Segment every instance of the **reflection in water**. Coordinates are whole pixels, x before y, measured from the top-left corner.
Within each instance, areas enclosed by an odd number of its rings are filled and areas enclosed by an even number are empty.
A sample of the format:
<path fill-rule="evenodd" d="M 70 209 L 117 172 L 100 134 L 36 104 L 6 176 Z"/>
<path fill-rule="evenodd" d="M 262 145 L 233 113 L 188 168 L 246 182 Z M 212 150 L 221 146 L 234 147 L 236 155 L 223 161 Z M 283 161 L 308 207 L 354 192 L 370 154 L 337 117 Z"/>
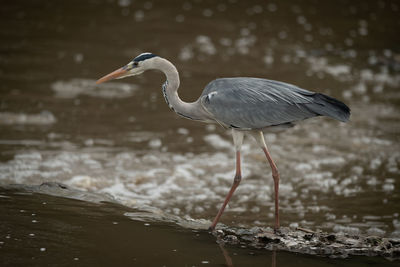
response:
<path fill-rule="evenodd" d="M 273 250 L 272 253 L 272 258 L 271 265 L 272 267 L 276 267 L 276 250 Z"/>
<path fill-rule="evenodd" d="M 220 248 L 225 259 L 226 266 L 231 267 L 233 267 L 234 266 L 232 260 L 232 258 L 230 257 L 228 252 L 226 248 L 225 250 L 224 243 L 218 236 L 217 238 L 217 242 Z"/>
<path fill-rule="evenodd" d="M 226 266 L 230 267 L 234 267 L 235 266 L 233 261 L 229 253 L 227 248 L 225 248 L 224 243 L 220 236 L 217 236 L 217 242 L 221 250 L 224 257 Z M 271 267 L 276 267 L 276 255 L 277 253 L 275 249 L 274 248 L 271 252 Z"/>

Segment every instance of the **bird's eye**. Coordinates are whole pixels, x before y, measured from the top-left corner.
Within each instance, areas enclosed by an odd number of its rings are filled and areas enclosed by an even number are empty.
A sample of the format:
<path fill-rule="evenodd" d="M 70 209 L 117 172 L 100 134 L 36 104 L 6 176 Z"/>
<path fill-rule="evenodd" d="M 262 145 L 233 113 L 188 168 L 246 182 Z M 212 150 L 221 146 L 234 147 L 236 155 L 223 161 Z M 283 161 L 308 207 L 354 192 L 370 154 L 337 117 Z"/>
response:
<path fill-rule="evenodd" d="M 138 62 L 133 62 L 134 67 L 135 66 L 138 66 Z"/>

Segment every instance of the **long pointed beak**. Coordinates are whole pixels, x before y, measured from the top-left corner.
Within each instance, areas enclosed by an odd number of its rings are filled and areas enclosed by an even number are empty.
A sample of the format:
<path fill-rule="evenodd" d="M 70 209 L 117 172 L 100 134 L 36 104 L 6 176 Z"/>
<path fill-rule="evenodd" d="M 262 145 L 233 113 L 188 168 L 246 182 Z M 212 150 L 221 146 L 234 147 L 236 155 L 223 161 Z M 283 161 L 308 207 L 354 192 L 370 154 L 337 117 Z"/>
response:
<path fill-rule="evenodd" d="M 126 68 L 122 67 L 108 74 L 96 81 L 96 84 L 98 84 L 122 77 L 127 72 Z"/>

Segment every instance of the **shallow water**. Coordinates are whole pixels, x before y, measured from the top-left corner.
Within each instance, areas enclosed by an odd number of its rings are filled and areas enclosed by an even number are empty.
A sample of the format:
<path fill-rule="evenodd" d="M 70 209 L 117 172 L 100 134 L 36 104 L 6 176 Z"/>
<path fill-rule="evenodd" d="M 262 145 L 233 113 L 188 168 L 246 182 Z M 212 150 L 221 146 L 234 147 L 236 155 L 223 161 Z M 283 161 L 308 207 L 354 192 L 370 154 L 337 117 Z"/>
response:
<path fill-rule="evenodd" d="M 80 189 L 110 194 L 129 207 L 151 207 L 182 217 L 212 220 L 232 182 L 234 171 L 234 157 L 229 132 L 218 126 L 198 123 L 178 118 L 165 103 L 160 89 L 165 77 L 156 72 L 94 87 L 95 79 L 127 63 L 140 52 L 150 51 L 169 59 L 175 63 L 181 75 L 181 97 L 188 101 L 195 100 L 207 82 L 219 77 L 250 76 L 280 80 L 337 97 L 352 108 L 351 122 L 345 124 L 324 118 L 310 119 L 283 133 L 266 135 L 268 145 L 281 173 L 281 225 L 302 226 L 306 228 L 400 237 L 399 201 L 400 171 L 399 121 L 400 52 L 396 44 L 400 42 L 398 33 L 400 5 L 392 1 L 345 1 L 317 4 L 312 1 L 263 2 L 165 1 L 114 1 L 66 2 L 14 1 L 1 7 L 0 78 L 0 184 L 18 183 L 37 184 L 46 181 L 58 181 Z M 243 180 L 221 220 L 223 224 L 239 226 L 270 226 L 273 222 L 273 196 L 271 172 L 255 143 L 249 137 L 244 147 Z"/>
<path fill-rule="evenodd" d="M 170 223 L 152 220 L 148 221 L 139 218 L 135 215 L 137 211 L 120 205 L 108 203 L 93 203 L 15 190 L 6 190 L 0 187 L 0 211 L 2 215 L 2 222 L 0 226 L 0 266 L 147 266 L 301 266 L 331 266 L 335 263 L 344 266 L 383 266 L 396 266 L 395 263 L 382 258 L 353 257 L 352 259 L 331 259 L 298 255 L 294 253 L 278 252 L 271 252 L 236 246 L 220 246 L 216 241 L 215 237 L 206 231 L 185 229 Z"/>

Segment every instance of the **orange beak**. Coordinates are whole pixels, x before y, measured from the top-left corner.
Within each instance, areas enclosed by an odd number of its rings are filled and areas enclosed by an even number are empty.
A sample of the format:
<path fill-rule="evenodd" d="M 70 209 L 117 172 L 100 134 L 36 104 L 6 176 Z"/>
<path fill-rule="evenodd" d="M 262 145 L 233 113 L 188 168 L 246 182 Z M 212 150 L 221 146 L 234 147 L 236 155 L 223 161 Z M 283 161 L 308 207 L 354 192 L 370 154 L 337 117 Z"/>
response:
<path fill-rule="evenodd" d="M 125 67 L 122 67 L 108 74 L 96 81 L 96 84 L 98 84 L 109 81 L 110 80 L 116 79 L 124 75 L 127 71 Z"/>

